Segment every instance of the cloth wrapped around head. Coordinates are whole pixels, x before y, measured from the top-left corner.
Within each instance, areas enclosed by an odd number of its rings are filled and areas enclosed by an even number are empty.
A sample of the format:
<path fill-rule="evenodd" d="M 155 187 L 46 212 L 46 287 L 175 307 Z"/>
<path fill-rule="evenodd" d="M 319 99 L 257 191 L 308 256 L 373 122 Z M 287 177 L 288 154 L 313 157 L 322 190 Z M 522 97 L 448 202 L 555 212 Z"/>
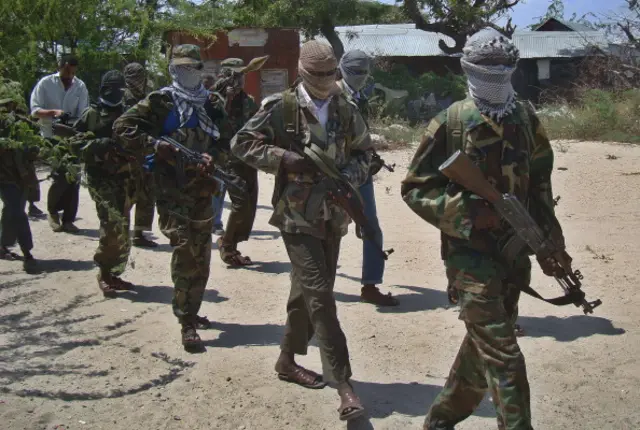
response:
<path fill-rule="evenodd" d="M 359 91 L 364 87 L 370 72 L 371 63 L 371 59 L 367 54 L 360 50 L 352 50 L 343 55 L 340 61 L 339 67 L 343 79 L 354 91 Z"/>
<path fill-rule="evenodd" d="M 341 93 L 336 81 L 337 67 L 338 63 L 331 46 L 325 43 L 313 40 L 304 43 L 301 47 L 298 68 L 299 75 L 302 79 L 305 89 L 309 92 L 312 97 L 322 100 L 328 99 L 330 96 Z"/>
<path fill-rule="evenodd" d="M 3 79 L 0 78 L 0 109 L 6 109 L 10 105 L 22 112 L 26 112 L 28 111 L 22 88 L 19 82 Z"/>
<path fill-rule="evenodd" d="M 117 70 L 110 70 L 103 75 L 99 91 L 99 101 L 102 105 L 110 107 L 116 107 L 122 105 L 125 85 L 125 79 L 122 73 Z"/>
<path fill-rule="evenodd" d="M 519 52 L 511 40 L 493 28 L 485 28 L 469 38 L 463 49 L 463 56 L 461 60 L 461 66 L 468 78 L 469 92 L 480 112 L 499 122 L 516 108 L 516 95 L 511 80 L 519 59 Z"/>
<path fill-rule="evenodd" d="M 127 88 L 132 92 L 135 97 L 140 98 L 144 97 L 145 95 L 147 77 L 145 67 L 138 63 L 129 63 L 124 69 L 124 77 Z"/>

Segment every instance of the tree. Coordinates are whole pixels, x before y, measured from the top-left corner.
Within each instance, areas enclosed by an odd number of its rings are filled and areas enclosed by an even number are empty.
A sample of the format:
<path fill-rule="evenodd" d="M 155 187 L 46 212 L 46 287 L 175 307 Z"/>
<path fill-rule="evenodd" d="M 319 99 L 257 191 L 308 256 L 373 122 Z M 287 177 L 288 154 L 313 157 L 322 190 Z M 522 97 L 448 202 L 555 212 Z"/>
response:
<path fill-rule="evenodd" d="M 448 46 L 444 40 L 440 40 L 439 46 L 442 51 L 449 54 L 461 52 L 468 36 L 487 26 L 495 28 L 507 35 L 511 36 L 515 30 L 510 17 L 504 27 L 497 26 L 494 22 L 508 13 L 521 0 L 396 0 L 397 3 L 402 3 L 406 13 L 416 25 L 416 28 L 426 31 L 440 33 L 453 39 L 455 43 L 453 47 Z"/>
<path fill-rule="evenodd" d="M 535 29 L 550 19 L 553 18 L 569 23 L 577 23 L 590 28 L 595 29 L 597 26 L 588 19 L 596 15 L 589 13 L 579 16 L 575 12 L 571 17 L 567 18 L 565 16 L 565 9 L 564 0 L 551 0 L 546 12 L 545 15 L 534 18 L 536 22 L 528 27 L 531 29 Z"/>
<path fill-rule="evenodd" d="M 640 2 L 637 0 L 626 0 L 628 8 L 628 12 L 627 13 L 617 17 L 615 25 L 624 35 L 630 45 L 640 50 Z"/>

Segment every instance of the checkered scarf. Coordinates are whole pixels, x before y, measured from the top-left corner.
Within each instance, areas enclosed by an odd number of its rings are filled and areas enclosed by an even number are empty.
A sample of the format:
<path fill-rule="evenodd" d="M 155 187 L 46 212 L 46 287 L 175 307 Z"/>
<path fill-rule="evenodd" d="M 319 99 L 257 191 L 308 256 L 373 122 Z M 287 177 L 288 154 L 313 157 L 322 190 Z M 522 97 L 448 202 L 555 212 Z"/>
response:
<path fill-rule="evenodd" d="M 480 112 L 499 122 L 516 109 L 516 94 L 511 82 L 512 75 L 515 71 L 517 62 L 519 58 L 519 51 L 509 39 L 494 29 L 486 28 L 471 36 L 463 49 L 463 56 L 461 60 L 461 66 L 468 78 L 468 84 L 469 92 Z"/>
<path fill-rule="evenodd" d="M 216 140 L 221 136 L 218 129 L 207 114 L 204 105 L 208 98 L 209 93 L 202 84 L 201 79 L 194 87 L 192 82 L 190 82 L 194 72 L 191 67 L 185 66 L 172 66 L 169 67 L 169 71 L 173 79 L 172 85 L 163 89 L 171 94 L 180 118 L 180 127 L 184 126 L 192 116 L 195 110 L 198 119 L 200 128 Z M 186 88 L 184 85 L 190 85 Z"/>

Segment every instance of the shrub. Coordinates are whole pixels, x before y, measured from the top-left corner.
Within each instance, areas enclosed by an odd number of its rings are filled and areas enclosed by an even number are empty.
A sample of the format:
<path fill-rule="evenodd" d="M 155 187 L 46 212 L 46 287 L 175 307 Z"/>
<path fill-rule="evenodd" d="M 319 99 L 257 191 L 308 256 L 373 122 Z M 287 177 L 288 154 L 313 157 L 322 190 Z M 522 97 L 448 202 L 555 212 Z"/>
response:
<path fill-rule="evenodd" d="M 586 90 L 579 95 L 576 102 L 570 105 L 558 105 L 545 109 L 539 113 L 551 139 L 571 139 L 612 141 L 640 143 L 640 90 L 635 89 L 618 92 L 611 92 L 600 90 Z"/>

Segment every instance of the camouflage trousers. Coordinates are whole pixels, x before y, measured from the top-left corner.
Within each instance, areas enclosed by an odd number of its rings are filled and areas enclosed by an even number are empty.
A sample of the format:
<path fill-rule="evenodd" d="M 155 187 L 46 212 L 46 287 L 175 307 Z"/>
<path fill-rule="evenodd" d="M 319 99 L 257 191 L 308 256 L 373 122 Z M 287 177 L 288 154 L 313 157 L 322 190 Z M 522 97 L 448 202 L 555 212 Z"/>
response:
<path fill-rule="evenodd" d="M 136 181 L 135 211 L 134 226 L 134 231 L 151 231 L 155 213 L 155 190 L 153 174 L 143 173 Z"/>
<path fill-rule="evenodd" d="M 231 211 L 228 218 L 223 241 L 226 244 L 236 244 L 240 242 L 247 241 L 252 230 L 256 214 L 258 195 L 258 175 L 256 169 L 236 159 L 229 161 L 230 173 L 234 174 L 246 181 L 248 190 L 248 195 L 238 195 L 234 189 L 228 189 L 231 202 Z"/>
<path fill-rule="evenodd" d="M 170 240 L 170 244 L 174 248 L 171 261 L 171 274 L 174 285 L 173 308 L 174 313 L 181 323 L 192 323 L 199 312 L 209 275 L 212 243 L 211 234 L 213 222 L 213 212 L 211 204 L 211 195 L 204 197 L 193 197 L 184 195 L 180 200 L 166 200 L 160 195 L 157 202 L 160 230 Z M 167 193 L 175 195 L 177 191 L 173 193 Z"/>
<path fill-rule="evenodd" d="M 447 260 L 447 274 L 450 285 L 457 289 L 460 308 L 460 319 L 465 323 L 467 332 L 443 389 L 432 405 L 425 421 L 425 430 L 452 430 L 455 424 L 470 416 L 480 403 L 486 392 L 490 392 L 497 414 L 498 430 L 531 430 L 530 390 L 527 377 L 524 357 L 518 345 L 514 329 L 520 292 L 516 285 L 530 282 L 530 263 L 528 258 L 522 259 L 513 269 L 501 274 L 495 269 L 497 265 L 488 258 L 471 257 L 458 254 Z"/>
<path fill-rule="evenodd" d="M 118 277 L 124 272 L 130 254 L 131 242 L 129 234 L 130 222 L 130 213 L 132 201 L 130 188 L 128 182 L 123 178 L 107 179 L 108 175 L 98 172 L 92 172 L 87 170 L 87 179 L 89 192 L 96 205 L 97 214 L 100 222 L 100 235 L 98 248 L 94 256 L 94 260 L 103 274 L 110 274 Z"/>
<path fill-rule="evenodd" d="M 334 231 L 328 222 L 327 237 L 323 240 L 307 234 L 294 234 L 282 232 L 282 237 L 292 265 L 290 276 L 291 282 L 291 289 L 287 307 L 288 314 L 284 337 L 281 344 L 281 351 L 306 356 L 309 340 L 315 335 L 320 352 L 325 380 L 337 383 L 347 382 L 352 375 L 346 338 L 338 320 L 336 302 L 333 293 L 341 239 L 340 232 Z"/>

